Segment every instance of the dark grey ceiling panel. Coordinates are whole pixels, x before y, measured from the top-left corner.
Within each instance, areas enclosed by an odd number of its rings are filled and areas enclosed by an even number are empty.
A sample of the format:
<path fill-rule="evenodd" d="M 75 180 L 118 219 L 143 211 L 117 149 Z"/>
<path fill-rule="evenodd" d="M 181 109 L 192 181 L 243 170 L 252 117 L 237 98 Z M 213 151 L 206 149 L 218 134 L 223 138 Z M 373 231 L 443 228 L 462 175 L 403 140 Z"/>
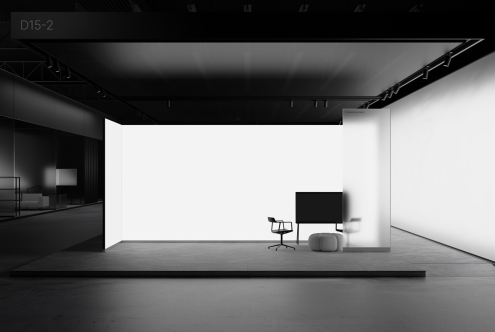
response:
<path fill-rule="evenodd" d="M 88 130 L 88 125 L 98 122 L 97 118 L 104 119 L 103 115 L 94 111 L 88 107 L 35 84 L 26 81 L 20 78 L 14 76 L 14 117 L 19 120 L 84 136 L 102 139 L 102 132 L 99 134 L 97 129 Z"/>

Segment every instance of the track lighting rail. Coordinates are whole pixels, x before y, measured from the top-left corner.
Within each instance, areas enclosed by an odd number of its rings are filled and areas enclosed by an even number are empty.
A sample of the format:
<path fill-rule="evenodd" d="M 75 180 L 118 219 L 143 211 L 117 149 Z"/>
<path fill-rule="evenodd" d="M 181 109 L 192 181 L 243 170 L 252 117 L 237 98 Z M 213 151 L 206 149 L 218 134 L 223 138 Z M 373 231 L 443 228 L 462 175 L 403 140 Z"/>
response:
<path fill-rule="evenodd" d="M 468 39 L 463 43 L 447 53 L 443 55 L 414 73 L 403 80 L 399 82 L 379 95 L 377 99 L 384 101 L 388 98 L 392 98 L 394 93 L 398 95 L 399 89 L 420 78 L 427 80 L 429 72 L 442 65 L 449 68 L 452 59 L 474 46 L 483 41 L 483 39 Z M 360 108 L 368 108 L 377 101 L 376 98 L 375 100 L 371 100 L 360 106 Z"/>

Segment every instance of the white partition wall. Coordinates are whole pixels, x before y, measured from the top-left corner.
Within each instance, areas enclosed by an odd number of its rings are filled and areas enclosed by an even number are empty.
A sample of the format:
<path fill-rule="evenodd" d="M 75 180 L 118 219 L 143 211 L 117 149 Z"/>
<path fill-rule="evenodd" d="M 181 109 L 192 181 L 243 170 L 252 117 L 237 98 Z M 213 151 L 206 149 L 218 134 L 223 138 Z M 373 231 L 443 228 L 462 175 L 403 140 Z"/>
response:
<path fill-rule="evenodd" d="M 392 203 L 392 225 L 411 232 L 474 254 L 495 261 L 495 155 L 494 151 L 495 133 L 494 127 L 495 117 L 494 95 L 495 89 L 495 53 L 459 70 L 444 78 L 394 103 L 392 115 Z"/>
<path fill-rule="evenodd" d="M 105 118 L 105 197 L 104 202 L 105 206 L 104 243 L 104 248 L 106 249 L 118 243 L 122 240 L 122 154 L 122 126 Z"/>
<path fill-rule="evenodd" d="M 390 109 L 343 109 L 343 175 L 344 203 L 343 209 L 344 225 L 344 251 L 390 251 L 390 219 L 391 215 L 390 172 Z"/>
<path fill-rule="evenodd" d="M 295 222 L 295 192 L 342 191 L 342 126 L 309 125 L 263 126 L 200 126 L 165 126 L 123 126 L 123 219 L 122 240 L 151 241 L 188 241 L 271 240 L 276 242 L 280 238 L 271 234 L 267 216 Z M 303 225 L 299 236 L 304 240 L 312 233 L 332 230 L 334 225 Z M 285 236 L 286 240 L 296 240 L 296 226 L 294 222 L 294 232 Z"/>

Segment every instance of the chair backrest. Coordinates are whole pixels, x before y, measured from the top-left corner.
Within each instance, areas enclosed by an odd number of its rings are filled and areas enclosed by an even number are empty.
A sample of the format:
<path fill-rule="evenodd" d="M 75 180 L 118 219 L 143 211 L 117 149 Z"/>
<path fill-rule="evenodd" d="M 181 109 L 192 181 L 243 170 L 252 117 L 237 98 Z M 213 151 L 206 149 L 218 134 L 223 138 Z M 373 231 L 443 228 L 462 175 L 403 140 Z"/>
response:
<path fill-rule="evenodd" d="M 268 217 L 268 221 L 272 223 L 277 221 L 272 217 Z"/>

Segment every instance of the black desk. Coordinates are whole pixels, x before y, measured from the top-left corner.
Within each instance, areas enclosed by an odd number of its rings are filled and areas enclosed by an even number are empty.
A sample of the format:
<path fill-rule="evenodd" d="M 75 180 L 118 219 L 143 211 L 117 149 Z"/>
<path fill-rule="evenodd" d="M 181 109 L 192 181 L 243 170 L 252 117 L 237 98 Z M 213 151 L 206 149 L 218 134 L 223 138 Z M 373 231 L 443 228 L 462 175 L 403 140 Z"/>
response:
<path fill-rule="evenodd" d="M 299 245 L 299 224 L 335 224 L 335 230 L 339 232 L 343 232 L 343 230 L 341 230 L 337 229 L 337 224 L 342 224 L 342 222 L 297 222 L 296 220 L 297 228 L 297 245 Z"/>

